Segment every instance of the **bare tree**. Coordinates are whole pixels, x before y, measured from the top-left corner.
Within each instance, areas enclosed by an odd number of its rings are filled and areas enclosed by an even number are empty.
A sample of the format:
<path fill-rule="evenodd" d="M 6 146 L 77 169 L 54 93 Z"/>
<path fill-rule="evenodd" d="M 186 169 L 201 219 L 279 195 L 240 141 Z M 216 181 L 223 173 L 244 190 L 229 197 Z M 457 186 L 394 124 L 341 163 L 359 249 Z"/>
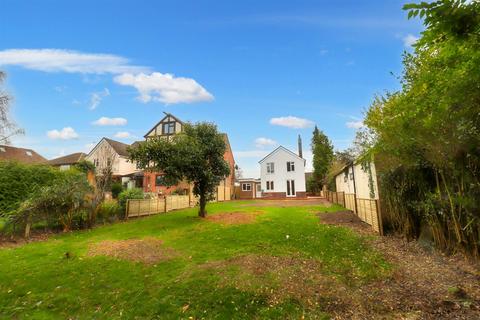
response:
<path fill-rule="evenodd" d="M 17 128 L 14 122 L 10 119 L 9 114 L 9 109 L 12 98 L 0 87 L 0 144 L 5 144 L 9 143 L 9 138 L 15 135 L 24 133 L 24 130 Z M 0 86 L 4 80 L 6 75 L 4 72 L 0 71 Z"/>
<path fill-rule="evenodd" d="M 92 201 L 92 208 L 89 219 L 89 224 L 92 226 L 95 222 L 98 210 L 105 197 L 106 192 L 110 190 L 114 171 L 114 168 L 117 163 L 117 153 L 113 149 L 108 143 L 102 143 L 98 148 L 95 154 L 96 155 L 94 160 L 95 170 L 95 190 L 94 195 Z"/>

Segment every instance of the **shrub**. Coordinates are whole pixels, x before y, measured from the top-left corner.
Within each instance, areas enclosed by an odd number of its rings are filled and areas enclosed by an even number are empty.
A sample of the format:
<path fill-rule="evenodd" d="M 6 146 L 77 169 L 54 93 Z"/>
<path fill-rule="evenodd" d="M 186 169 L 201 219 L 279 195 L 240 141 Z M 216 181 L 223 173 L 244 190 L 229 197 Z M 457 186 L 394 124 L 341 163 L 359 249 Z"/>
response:
<path fill-rule="evenodd" d="M 127 189 L 121 192 L 118 197 L 118 202 L 121 208 L 123 213 L 125 213 L 127 200 L 130 199 L 144 199 L 144 194 L 142 189 L 138 188 L 135 188 L 131 189 Z"/>
<path fill-rule="evenodd" d="M 116 182 L 111 185 L 111 189 L 112 197 L 115 199 L 117 199 L 119 194 L 123 191 L 123 187 L 121 183 L 120 182 Z"/>
<path fill-rule="evenodd" d="M 19 208 L 21 203 L 30 197 L 37 191 L 43 187 L 54 184 L 56 180 L 60 179 L 63 173 L 57 169 L 50 166 L 42 165 L 30 165 L 7 161 L 0 161 L 0 215 L 13 211 Z"/>
<path fill-rule="evenodd" d="M 87 180 L 85 174 L 73 169 L 68 171 L 59 171 L 58 179 L 55 180 L 55 184 L 48 186 L 44 186 L 32 193 L 28 199 L 24 200 L 18 208 L 10 214 L 8 222 L 14 225 L 25 226 L 25 236 L 28 237 L 31 225 L 40 222 L 46 222 L 50 226 L 60 223 L 64 231 L 69 231 L 72 227 L 74 219 L 79 211 L 88 208 L 89 203 L 87 195 L 93 190 Z"/>
<path fill-rule="evenodd" d="M 122 216 L 122 209 L 119 204 L 115 201 L 109 200 L 111 201 L 104 201 L 99 207 L 97 211 L 97 220 L 105 222 L 112 222 L 116 220 L 120 217 Z"/>

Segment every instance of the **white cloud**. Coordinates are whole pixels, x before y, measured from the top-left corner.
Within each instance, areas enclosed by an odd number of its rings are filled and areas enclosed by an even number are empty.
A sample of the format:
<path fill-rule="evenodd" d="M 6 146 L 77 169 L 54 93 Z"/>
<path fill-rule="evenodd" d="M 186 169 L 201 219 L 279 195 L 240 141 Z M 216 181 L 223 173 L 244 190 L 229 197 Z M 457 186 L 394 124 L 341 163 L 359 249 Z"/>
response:
<path fill-rule="evenodd" d="M 359 129 L 363 127 L 364 127 L 364 125 L 363 121 L 359 120 L 360 121 L 352 121 L 346 122 L 346 125 L 348 128 Z"/>
<path fill-rule="evenodd" d="M 20 66 L 27 69 L 48 72 L 60 72 L 90 74 L 102 74 L 109 73 L 113 74 L 146 72 L 149 68 L 138 66 L 130 65 L 129 60 L 120 56 L 109 54 L 93 54 L 61 49 L 9 49 L 0 51 L 0 66 L 11 65 Z"/>
<path fill-rule="evenodd" d="M 141 73 L 136 75 L 129 73 L 121 74 L 113 79 L 118 84 L 126 86 L 134 86 L 139 92 L 139 100 L 145 103 L 152 101 L 162 102 L 166 104 L 189 103 L 204 101 L 210 101 L 214 99 L 213 95 L 211 94 L 193 79 L 181 77 L 176 77 L 172 74 L 163 74 L 158 72 L 154 72 L 150 74 Z"/>
<path fill-rule="evenodd" d="M 292 128 L 308 128 L 313 126 L 314 122 L 310 120 L 296 117 L 292 116 L 287 116 L 285 117 L 279 117 L 270 119 L 270 124 Z"/>
<path fill-rule="evenodd" d="M 66 140 L 75 139 L 79 137 L 79 136 L 72 127 L 66 127 L 60 130 L 51 130 L 47 132 L 47 136 L 51 139 L 57 139 Z"/>
<path fill-rule="evenodd" d="M 260 150 L 252 150 L 250 151 L 238 151 L 234 152 L 235 159 L 236 158 L 262 158 L 268 154 L 268 151 Z"/>
<path fill-rule="evenodd" d="M 96 109 L 99 105 L 104 97 L 110 96 L 110 91 L 106 88 L 105 87 L 103 91 L 95 92 L 93 92 L 90 97 L 90 104 L 89 109 L 92 110 Z"/>
<path fill-rule="evenodd" d="M 409 34 L 402 38 L 405 47 L 410 47 L 415 44 L 418 40 L 419 38 L 411 34 Z"/>
<path fill-rule="evenodd" d="M 127 124 L 127 119 L 119 117 L 115 118 L 102 117 L 97 120 L 93 122 L 92 123 L 92 124 L 100 126 L 122 126 Z"/>
<path fill-rule="evenodd" d="M 122 132 L 117 132 L 114 136 L 114 137 L 119 138 L 127 138 L 131 137 L 130 133 L 125 131 L 120 131 Z"/>
<path fill-rule="evenodd" d="M 255 146 L 258 148 L 263 148 L 267 146 L 272 146 L 277 145 L 277 142 L 274 140 L 268 138 L 262 137 L 258 137 L 260 138 L 255 139 Z"/>

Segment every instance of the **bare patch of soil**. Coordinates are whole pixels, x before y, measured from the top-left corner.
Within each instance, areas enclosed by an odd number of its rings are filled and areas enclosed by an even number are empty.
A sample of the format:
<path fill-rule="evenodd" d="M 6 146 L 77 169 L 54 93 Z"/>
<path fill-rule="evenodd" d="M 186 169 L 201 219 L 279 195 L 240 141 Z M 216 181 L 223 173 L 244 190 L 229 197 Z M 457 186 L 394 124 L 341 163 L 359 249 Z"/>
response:
<path fill-rule="evenodd" d="M 339 283 L 332 277 L 322 273 L 322 266 L 320 261 L 312 259 L 303 259 L 298 256 L 285 257 L 261 255 L 245 255 L 222 261 L 212 262 L 202 265 L 203 268 L 214 269 L 221 276 L 221 286 L 233 286 L 238 289 L 243 290 L 254 291 L 268 297 L 271 306 L 281 303 L 287 299 L 293 298 L 312 308 L 322 307 L 325 311 L 338 310 L 347 308 L 348 303 L 352 303 L 345 294 L 347 291 L 347 287 Z M 234 276 L 225 270 L 230 266 L 238 267 L 242 272 L 236 272 Z"/>
<path fill-rule="evenodd" d="M 476 263 L 467 261 L 463 258 L 458 256 L 446 256 L 436 251 L 428 252 L 416 242 L 407 242 L 402 238 L 391 236 L 380 237 L 373 233 L 370 227 L 358 219 L 353 213 L 346 211 L 342 212 L 318 214 L 322 223 L 331 224 L 349 227 L 359 233 L 372 235 L 367 240 L 374 248 L 383 253 L 386 259 L 395 266 L 395 270 L 390 277 L 364 285 L 353 292 L 358 307 L 356 315 L 358 319 L 480 319 L 480 266 Z M 340 315 L 339 319 L 351 319 L 350 315 Z"/>
<path fill-rule="evenodd" d="M 163 241 L 155 238 L 147 238 L 143 239 L 113 240 L 107 240 L 94 244 L 89 247 L 88 256 L 106 256 L 148 264 L 154 264 L 158 262 L 168 260 L 176 256 L 176 252 L 171 248 L 165 248 L 163 245 Z"/>
<path fill-rule="evenodd" d="M 329 207 L 333 204 L 322 198 L 313 198 L 315 199 L 293 200 L 258 200 L 250 202 L 246 204 L 242 204 L 241 206 L 246 207 L 286 207 L 309 206 L 318 206 Z"/>
<path fill-rule="evenodd" d="M 25 239 L 24 237 L 18 236 L 0 236 L 0 248 L 13 248 L 21 246 L 27 244 L 31 242 L 45 241 L 49 239 L 50 237 L 55 235 L 60 232 L 46 231 L 48 232 L 41 232 L 33 231 L 29 239 Z"/>
<path fill-rule="evenodd" d="M 207 216 L 206 220 L 225 225 L 244 224 L 253 223 L 258 215 L 265 213 L 262 211 L 254 211 L 250 212 L 231 212 L 221 213 L 209 216 Z"/>

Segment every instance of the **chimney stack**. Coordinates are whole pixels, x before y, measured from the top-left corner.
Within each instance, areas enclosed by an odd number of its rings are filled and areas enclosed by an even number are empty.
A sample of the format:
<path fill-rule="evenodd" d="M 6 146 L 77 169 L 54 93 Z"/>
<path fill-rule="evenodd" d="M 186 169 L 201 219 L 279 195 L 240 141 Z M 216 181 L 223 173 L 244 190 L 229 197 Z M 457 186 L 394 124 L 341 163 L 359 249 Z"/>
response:
<path fill-rule="evenodd" d="M 300 158 L 303 158 L 302 146 L 302 142 L 300 134 L 298 136 L 298 153 Z"/>

